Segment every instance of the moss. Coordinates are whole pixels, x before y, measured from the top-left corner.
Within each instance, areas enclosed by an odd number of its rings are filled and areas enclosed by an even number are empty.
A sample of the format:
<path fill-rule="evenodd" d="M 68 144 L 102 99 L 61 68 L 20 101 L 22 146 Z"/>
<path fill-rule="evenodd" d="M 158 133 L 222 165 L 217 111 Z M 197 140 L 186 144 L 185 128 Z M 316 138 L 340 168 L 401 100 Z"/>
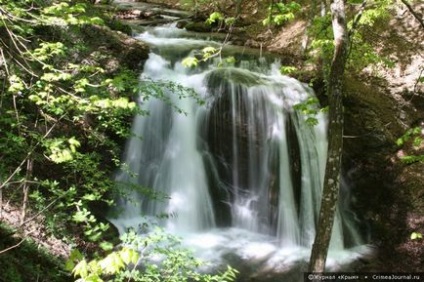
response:
<path fill-rule="evenodd" d="M 203 22 L 191 22 L 186 24 L 185 26 L 186 30 L 190 31 L 199 32 L 211 32 L 212 30 L 211 26 L 206 24 L 206 23 L 202 21 Z"/>
<path fill-rule="evenodd" d="M 209 73 L 207 77 L 208 83 L 208 88 L 213 88 L 220 84 L 224 81 L 230 83 L 238 84 L 249 87 L 252 86 L 263 84 L 264 80 L 260 77 L 248 71 L 242 69 L 230 68 L 219 68 Z"/>

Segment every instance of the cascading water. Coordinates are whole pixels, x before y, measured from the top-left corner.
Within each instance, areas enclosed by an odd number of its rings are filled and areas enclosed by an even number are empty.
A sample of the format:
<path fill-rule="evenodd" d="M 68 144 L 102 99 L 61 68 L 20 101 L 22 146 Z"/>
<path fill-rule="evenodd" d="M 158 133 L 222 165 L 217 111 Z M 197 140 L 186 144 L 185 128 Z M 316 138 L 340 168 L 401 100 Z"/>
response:
<path fill-rule="evenodd" d="M 124 158 L 125 168 L 116 175 L 116 181 L 151 188 L 155 195 L 168 195 L 169 199 L 152 199 L 142 193 L 132 192 L 130 196 L 120 201 L 121 213 L 112 220 L 122 233 L 130 227 L 137 229 L 148 220 L 184 237 L 186 244 L 196 247 L 200 255 L 206 256 L 211 255 L 208 259 L 218 261 L 230 253 L 235 254 L 243 260 L 259 259 L 269 268 L 284 268 L 296 261 L 307 260 L 315 234 L 326 155 L 326 116 L 320 112 L 314 117 L 318 123 L 314 127 L 309 124 L 305 115 L 294 109 L 295 105 L 306 101 L 314 95 L 312 90 L 296 80 L 279 74 L 276 63 L 265 69 L 256 63 L 255 72 L 242 67 L 244 65 L 253 68 L 251 63 L 241 63 L 237 66 L 217 66 L 212 62 L 207 66 L 193 70 L 183 67 L 180 60 L 194 49 L 219 43 L 184 38 L 173 38 L 176 34 L 183 37 L 185 32 L 171 26 L 153 29 L 137 36 L 152 45 L 153 51 L 145 64 L 141 79 L 167 85 L 161 94 L 167 100 L 152 98 L 144 101 L 142 94 L 139 100 L 140 106 L 148 115 L 135 117 L 132 130 L 134 134 L 128 141 Z M 358 237 L 340 211 L 337 215 L 331 243 L 331 253 L 346 251 L 345 241 L 360 243 Z M 205 103 L 199 103 L 194 97 L 181 97 L 181 89 L 178 85 L 193 89 Z M 351 251 L 344 259 L 356 257 Z"/>

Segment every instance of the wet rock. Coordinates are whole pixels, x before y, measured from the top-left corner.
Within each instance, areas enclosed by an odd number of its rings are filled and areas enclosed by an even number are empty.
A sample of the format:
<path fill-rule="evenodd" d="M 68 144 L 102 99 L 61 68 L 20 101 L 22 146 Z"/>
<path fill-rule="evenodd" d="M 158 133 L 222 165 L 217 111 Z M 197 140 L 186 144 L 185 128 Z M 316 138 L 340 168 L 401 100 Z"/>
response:
<path fill-rule="evenodd" d="M 262 44 L 262 43 L 253 39 L 249 39 L 245 42 L 245 46 L 253 48 L 261 48 Z"/>
<path fill-rule="evenodd" d="M 212 30 L 211 26 L 206 24 L 205 22 L 190 22 L 185 25 L 186 30 L 190 31 L 199 32 L 211 32 Z"/>
<path fill-rule="evenodd" d="M 411 233 L 417 231 L 422 233 L 423 227 L 413 223 L 422 222 L 424 211 L 423 182 L 424 184 L 423 164 L 415 163 L 410 165 L 402 162 L 400 157 L 412 153 L 408 148 L 399 148 L 396 144 L 396 139 L 403 135 L 407 129 L 414 125 L 414 122 L 423 118 L 423 108 L 419 104 L 407 103 L 398 96 L 390 95 L 391 88 L 380 80 L 367 77 L 355 78 L 351 77 L 346 80 L 347 95 L 345 99 L 345 136 L 344 165 L 348 174 L 348 181 L 351 186 L 352 196 L 356 198 L 353 208 L 362 222 L 361 232 L 371 240 L 368 242 L 378 247 L 378 252 L 375 258 L 362 267 L 367 271 L 419 271 L 422 263 L 417 257 L 422 257 L 423 253 L 410 238 Z"/>
<path fill-rule="evenodd" d="M 189 21 L 187 20 L 181 20 L 179 21 L 178 21 L 176 26 L 178 27 L 176 28 L 181 28 L 181 29 L 186 27 L 189 23 Z"/>

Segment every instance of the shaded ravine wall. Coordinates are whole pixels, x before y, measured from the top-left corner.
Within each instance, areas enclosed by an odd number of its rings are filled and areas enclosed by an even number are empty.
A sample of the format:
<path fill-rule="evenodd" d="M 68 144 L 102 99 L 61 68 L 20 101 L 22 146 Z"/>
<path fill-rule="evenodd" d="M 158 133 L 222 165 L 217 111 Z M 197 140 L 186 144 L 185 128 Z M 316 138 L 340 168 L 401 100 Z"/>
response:
<path fill-rule="evenodd" d="M 364 234 L 369 234 L 370 243 L 376 247 L 376 257 L 364 262 L 360 269 L 370 271 L 422 271 L 424 250 L 422 241 L 412 241 L 410 237 L 411 233 L 417 231 L 424 232 L 424 167 L 423 163 L 405 164 L 400 161 L 399 154 L 403 150 L 395 144 L 396 139 L 403 135 L 410 126 L 415 126 L 424 120 L 424 108 L 422 102 L 422 98 L 416 97 L 411 101 L 400 99 L 396 99 L 387 94 L 390 90 L 384 80 L 357 77 L 346 79 L 345 118 L 345 145 L 343 158 L 344 170 L 351 187 L 354 200 L 354 208 L 360 218 L 364 223 L 362 227 Z M 404 98 L 408 97 L 411 93 L 405 92 Z M 413 153 L 410 151 L 403 154 Z"/>

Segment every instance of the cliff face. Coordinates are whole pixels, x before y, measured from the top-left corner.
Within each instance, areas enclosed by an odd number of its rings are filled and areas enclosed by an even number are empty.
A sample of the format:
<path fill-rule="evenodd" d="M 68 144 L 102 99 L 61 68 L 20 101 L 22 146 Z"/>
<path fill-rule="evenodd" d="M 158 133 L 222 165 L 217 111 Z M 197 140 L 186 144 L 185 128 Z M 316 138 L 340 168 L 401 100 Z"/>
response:
<path fill-rule="evenodd" d="M 367 223 L 371 238 L 371 243 L 377 246 L 379 257 L 375 264 L 368 265 L 365 270 L 388 271 L 422 271 L 423 255 L 422 242 L 410 239 L 412 232 L 424 232 L 424 164 L 420 162 L 407 163 L 402 159 L 406 156 L 423 154 L 423 144 L 414 147 L 411 140 L 400 146 L 395 143 L 408 129 L 417 127 L 417 133 L 414 137 L 424 138 L 424 84 L 419 82 L 424 66 L 424 30 L 405 6 L 399 6 L 389 20 L 376 24 L 374 28 L 365 30 L 366 38 L 379 53 L 390 58 L 394 64 L 391 68 L 380 66 L 368 66 L 360 72 L 352 73 L 346 81 L 345 115 L 346 121 L 344 162 L 357 203 L 358 213 Z M 414 6 L 417 11 L 423 11 L 424 4 Z"/>

